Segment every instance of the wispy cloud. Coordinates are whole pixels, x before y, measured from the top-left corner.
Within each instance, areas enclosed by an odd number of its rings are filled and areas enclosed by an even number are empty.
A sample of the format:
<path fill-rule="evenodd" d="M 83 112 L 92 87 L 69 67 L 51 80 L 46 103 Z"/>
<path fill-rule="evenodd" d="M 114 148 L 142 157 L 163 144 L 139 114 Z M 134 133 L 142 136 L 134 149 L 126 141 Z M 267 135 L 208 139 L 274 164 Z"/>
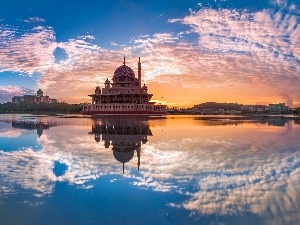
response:
<path fill-rule="evenodd" d="M 14 130 L 10 128 L 1 128 L 0 131 L 1 131 L 0 133 L 0 137 L 11 138 L 16 138 L 20 137 L 23 133 L 22 130 Z"/>
<path fill-rule="evenodd" d="M 224 9 L 202 9 L 198 11 L 192 11 L 190 15 L 179 21 L 182 23 L 188 25 L 199 35 L 199 44 L 201 48 L 211 51 L 224 52 L 236 52 L 244 54 L 250 54 L 261 61 L 281 63 L 281 64 L 299 67 L 300 51 L 299 45 L 300 43 L 299 10 L 285 6 L 279 10 L 267 9 L 253 13 L 245 11 Z"/>
<path fill-rule="evenodd" d="M 28 94 L 34 94 L 35 92 L 36 91 L 28 88 L 26 88 L 17 86 L 13 86 L 9 85 L 11 86 L 0 86 L 0 103 L 1 101 L 6 102 L 11 101 L 11 98 L 14 96 Z"/>
<path fill-rule="evenodd" d="M 24 31 L 19 27 L 14 27 L 7 25 L 0 25 L 0 37 L 1 41 L 0 58 L 0 71 L 16 71 L 31 74 L 36 71 L 42 74 L 38 86 L 44 89 L 50 95 L 63 101 L 74 102 L 89 101 L 87 95 L 93 91 L 94 86 L 101 85 L 106 78 L 111 78 L 115 69 L 122 63 L 122 56 L 126 54 L 127 64 L 137 71 L 136 64 L 138 55 L 142 57 L 142 64 L 143 82 L 148 83 L 150 91 L 156 96 L 164 96 L 164 101 L 174 103 L 174 93 L 182 93 L 176 100 L 179 104 L 192 105 L 196 103 L 195 98 L 201 96 L 203 100 L 228 101 L 236 101 L 247 103 L 255 103 L 260 102 L 266 103 L 288 100 L 289 104 L 300 105 L 300 95 L 298 88 L 300 81 L 299 71 L 300 67 L 300 11 L 296 6 L 285 1 L 274 1 L 274 7 L 252 12 L 246 10 L 232 9 L 217 9 L 201 7 L 196 11 L 187 11 L 188 15 L 182 18 L 169 18 L 169 26 L 174 26 L 178 23 L 186 25 L 187 29 L 171 33 L 156 33 L 132 38 L 129 46 L 112 42 L 113 49 L 104 48 L 95 43 L 94 36 L 88 35 L 83 36 L 63 42 L 57 42 L 54 28 L 45 26 L 34 26 Z M 68 56 L 66 60 L 56 63 L 53 53 L 57 47 L 62 48 Z M 217 93 L 225 93 L 221 96 Z M 179 97 L 184 93 L 184 97 Z"/>
<path fill-rule="evenodd" d="M 31 17 L 28 19 L 27 19 L 23 21 L 27 23 L 36 22 L 45 22 L 45 20 L 41 18 L 37 17 Z"/>
<path fill-rule="evenodd" d="M 23 93 L 22 89 L 20 87 L 16 86 L 0 86 L 0 94 L 12 94 L 21 93 L 19 94 Z"/>
<path fill-rule="evenodd" d="M 84 40 L 88 39 L 91 40 L 95 40 L 95 37 L 91 35 L 85 35 L 81 36 L 78 36 L 79 39 L 83 39 Z"/>
<path fill-rule="evenodd" d="M 129 174 L 129 170 L 137 170 L 137 159 L 135 154 L 133 159 L 125 165 L 126 177 L 132 179 L 132 184 L 138 188 L 149 189 L 162 192 L 176 192 L 186 197 L 184 202 L 169 202 L 169 207 L 181 207 L 205 215 L 234 215 L 248 213 L 254 213 L 272 224 L 292 223 L 292 219 L 298 218 L 297 213 L 299 209 L 299 194 L 298 189 L 300 180 L 299 159 L 299 126 L 289 123 L 284 127 L 267 126 L 266 124 L 241 124 L 237 130 L 235 126 L 222 127 L 197 125 L 199 121 L 193 121 L 194 126 L 184 126 L 181 121 L 152 121 L 151 129 L 154 136 L 148 137 L 148 143 L 142 146 L 141 158 L 142 162 L 139 173 Z M 39 196 L 50 194 L 54 191 L 55 182 L 64 181 L 82 188 L 90 188 L 89 181 L 108 174 L 122 174 L 122 165 L 114 159 L 111 149 L 106 149 L 103 142 L 95 143 L 93 135 L 87 135 L 91 128 L 84 126 L 65 126 L 61 127 L 53 127 L 45 131 L 38 141 L 43 147 L 38 153 L 29 148 L 11 152 L 0 152 L 1 172 L 2 181 L 5 185 L 0 187 L 3 194 L 9 192 L 13 195 L 15 183 Z M 55 160 L 65 164 L 68 168 L 64 175 L 57 178 L 53 172 Z M 75 120 L 67 123 L 82 123 L 91 125 L 93 121 L 88 118 L 81 121 Z M 13 167 L 13 171 L 6 169 Z"/>
<path fill-rule="evenodd" d="M 1 69 L 0 72 L 5 71 L 22 72 L 30 74 L 34 72 L 43 72 L 50 67 L 54 60 L 53 52 L 56 46 L 54 32 L 52 28 L 50 27 L 37 26 L 30 29 L 22 32 L 22 33 L 16 28 L 8 26 L 0 26 L 0 32 L 3 32 L 7 35 L 1 35 L 0 38 L 1 42 L 0 57 L 1 64 L 0 65 Z"/>

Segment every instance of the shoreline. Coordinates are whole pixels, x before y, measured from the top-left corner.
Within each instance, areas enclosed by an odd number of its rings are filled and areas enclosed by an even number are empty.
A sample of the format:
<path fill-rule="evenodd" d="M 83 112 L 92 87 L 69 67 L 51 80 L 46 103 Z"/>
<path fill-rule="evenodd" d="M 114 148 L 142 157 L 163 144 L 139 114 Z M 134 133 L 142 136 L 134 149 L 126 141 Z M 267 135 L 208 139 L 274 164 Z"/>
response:
<path fill-rule="evenodd" d="M 300 118 L 300 114 L 232 114 L 234 115 L 228 114 L 200 114 L 180 113 L 167 113 L 163 115 L 161 115 L 165 117 L 168 116 L 191 116 L 213 118 L 213 117 L 218 118 L 242 118 L 253 117 L 251 118 L 260 117 L 275 117 L 296 118 Z M 138 115 L 146 116 L 146 114 L 93 114 L 95 115 L 89 114 L 81 114 L 80 112 L 76 113 L 70 112 L 72 113 L 56 112 L 13 112 L 9 113 L 0 113 L 0 115 L 33 115 L 38 117 L 39 116 L 63 116 L 68 115 L 73 116 L 77 115 L 79 117 L 87 117 L 116 116 L 140 116 Z M 158 114 L 154 114 L 152 115 L 148 115 L 151 116 L 159 116 Z"/>

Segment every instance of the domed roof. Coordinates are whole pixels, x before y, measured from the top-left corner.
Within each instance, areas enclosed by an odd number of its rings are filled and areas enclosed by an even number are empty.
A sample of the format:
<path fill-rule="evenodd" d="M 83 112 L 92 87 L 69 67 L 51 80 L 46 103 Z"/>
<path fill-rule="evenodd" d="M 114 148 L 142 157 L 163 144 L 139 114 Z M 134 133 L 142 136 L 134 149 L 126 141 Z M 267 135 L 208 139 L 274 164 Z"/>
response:
<path fill-rule="evenodd" d="M 115 70 L 114 75 L 114 77 L 126 76 L 130 77 L 135 78 L 135 75 L 133 70 L 129 67 L 125 65 L 123 65 L 119 67 Z"/>
<path fill-rule="evenodd" d="M 37 92 L 37 94 L 43 94 L 43 92 L 40 88 Z"/>
<path fill-rule="evenodd" d="M 134 150 L 130 151 L 120 151 L 114 150 L 113 153 L 115 159 L 120 162 L 123 163 L 129 162 L 133 157 L 134 155 Z"/>

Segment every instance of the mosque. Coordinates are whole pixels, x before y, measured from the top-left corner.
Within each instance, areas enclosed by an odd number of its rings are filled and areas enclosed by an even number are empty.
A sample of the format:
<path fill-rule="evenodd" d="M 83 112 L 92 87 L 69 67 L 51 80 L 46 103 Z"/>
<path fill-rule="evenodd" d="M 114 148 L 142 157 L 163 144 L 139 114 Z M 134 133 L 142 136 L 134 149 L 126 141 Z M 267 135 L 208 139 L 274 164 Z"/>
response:
<path fill-rule="evenodd" d="M 81 113 L 90 115 L 97 114 L 101 115 L 105 114 L 118 115 L 164 115 L 166 114 L 166 105 L 156 104 L 150 101 L 153 95 L 148 93 L 148 89 L 145 83 L 142 87 L 141 76 L 141 67 L 140 56 L 138 63 L 138 77 L 136 78 L 133 70 L 125 64 L 125 55 L 123 65 L 117 68 L 114 73 L 112 80 L 112 82 L 107 78 L 102 89 L 98 85 L 95 89 L 95 93 L 89 95 L 92 99 L 92 103 L 84 104 Z"/>

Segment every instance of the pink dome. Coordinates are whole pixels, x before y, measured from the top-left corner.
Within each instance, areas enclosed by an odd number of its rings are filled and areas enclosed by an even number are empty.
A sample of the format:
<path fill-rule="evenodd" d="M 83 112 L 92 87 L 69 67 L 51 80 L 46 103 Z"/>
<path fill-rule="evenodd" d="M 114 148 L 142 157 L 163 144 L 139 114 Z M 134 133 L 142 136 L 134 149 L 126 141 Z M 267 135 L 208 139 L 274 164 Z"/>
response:
<path fill-rule="evenodd" d="M 123 65 L 119 67 L 115 70 L 114 74 L 114 78 L 120 77 L 122 76 L 126 76 L 130 77 L 135 78 L 135 75 L 133 70 L 129 67 L 125 65 Z"/>

